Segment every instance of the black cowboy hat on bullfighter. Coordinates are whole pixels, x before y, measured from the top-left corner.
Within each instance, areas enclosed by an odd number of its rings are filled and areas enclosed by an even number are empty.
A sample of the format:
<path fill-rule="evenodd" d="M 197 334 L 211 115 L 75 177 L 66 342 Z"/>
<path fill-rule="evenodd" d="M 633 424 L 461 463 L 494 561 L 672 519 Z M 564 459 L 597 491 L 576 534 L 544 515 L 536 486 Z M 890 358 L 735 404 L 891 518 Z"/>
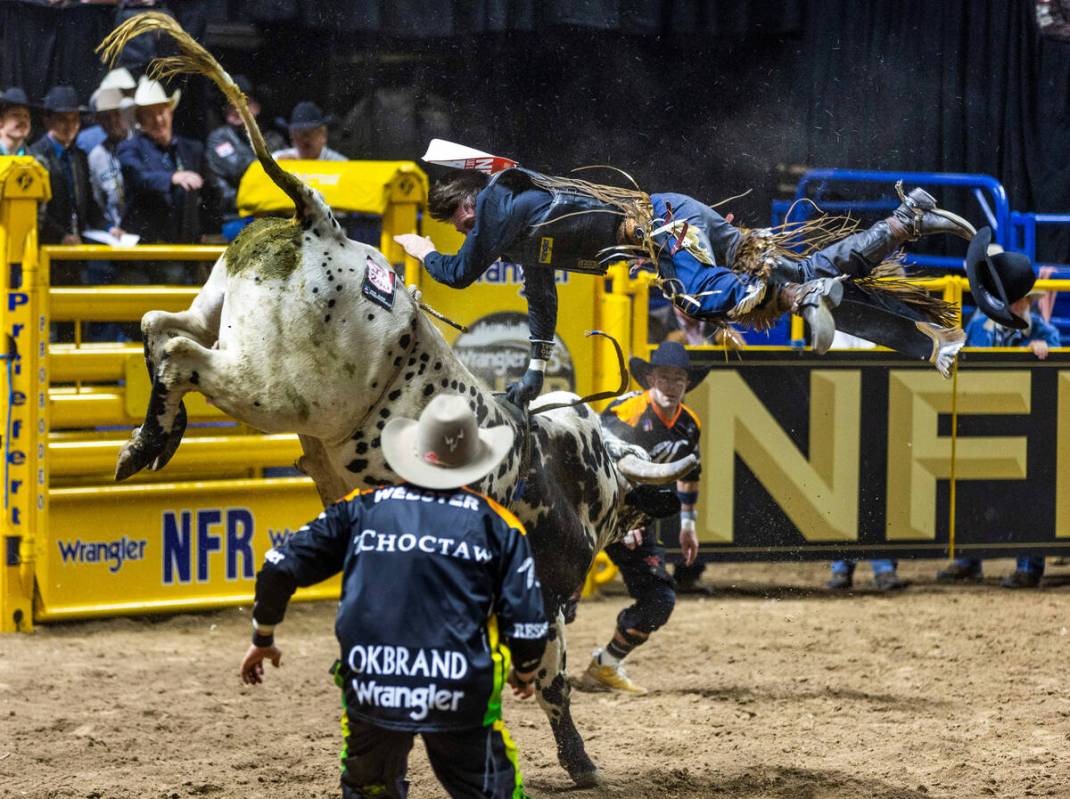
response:
<path fill-rule="evenodd" d="M 1019 329 L 1027 328 L 1029 323 L 1011 311 L 1012 304 L 1028 295 L 1032 289 L 1036 279 L 1032 263 L 1025 254 L 1014 252 L 1007 252 L 997 243 L 992 242 L 992 230 L 988 226 L 980 229 L 969 245 L 966 261 L 966 267 L 971 293 L 978 308 L 987 316 L 1003 326 Z"/>
<path fill-rule="evenodd" d="M 667 341 L 660 344 L 651 356 L 650 362 L 637 357 L 631 357 L 629 363 L 629 370 L 636 381 L 643 389 L 650 389 L 653 371 L 659 367 L 668 367 L 681 369 L 687 372 L 688 376 L 687 393 L 697 387 L 710 371 L 710 367 L 692 367 L 688 353 L 685 347 L 677 341 Z"/>

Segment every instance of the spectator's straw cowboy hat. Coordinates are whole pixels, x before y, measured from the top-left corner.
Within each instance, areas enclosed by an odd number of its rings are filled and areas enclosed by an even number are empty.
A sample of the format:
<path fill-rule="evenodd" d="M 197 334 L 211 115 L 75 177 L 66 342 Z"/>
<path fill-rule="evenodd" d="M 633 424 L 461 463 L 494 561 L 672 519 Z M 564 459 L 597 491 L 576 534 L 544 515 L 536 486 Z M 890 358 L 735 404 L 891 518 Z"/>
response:
<path fill-rule="evenodd" d="M 30 108 L 31 104 L 28 97 L 25 92 L 21 87 L 11 87 L 0 93 L 0 113 L 8 107 L 19 106 Z"/>
<path fill-rule="evenodd" d="M 289 121 L 281 117 L 276 118 L 276 125 L 291 130 L 298 130 L 322 127 L 332 125 L 335 120 L 334 116 L 329 114 L 325 115 L 317 105 L 310 101 L 301 101 L 294 108 Z"/>
<path fill-rule="evenodd" d="M 985 315 L 1004 326 L 1019 329 L 1028 327 L 1027 321 L 1011 312 L 1010 307 L 1013 303 L 1030 294 L 1036 279 L 1035 273 L 1030 259 L 1022 253 L 1004 251 L 1000 245 L 992 242 L 992 229 L 985 226 L 976 233 L 969 246 L 966 259 L 966 267 L 971 293 L 975 302 Z"/>
<path fill-rule="evenodd" d="M 169 103 L 172 109 L 176 107 L 181 97 L 181 91 L 176 88 L 172 95 L 168 96 L 165 88 L 160 82 L 141 76 L 134 97 L 134 104 L 139 107 L 151 106 L 165 103 Z"/>
<path fill-rule="evenodd" d="M 438 489 L 452 489 L 478 481 L 492 471 L 511 450 L 514 442 L 514 431 L 507 425 L 481 429 L 467 402 L 458 394 L 438 394 L 423 410 L 418 421 L 404 418 L 394 418 L 383 428 L 381 445 L 387 463 L 403 480 L 425 488 Z"/>
<path fill-rule="evenodd" d="M 672 341 L 666 341 L 659 345 L 651 357 L 649 362 L 637 357 L 631 357 L 629 363 L 629 369 L 636 382 L 645 389 L 650 389 L 654 369 L 658 367 L 668 367 L 681 369 L 687 372 L 688 376 L 687 393 L 695 388 L 706 376 L 710 370 L 709 367 L 697 368 L 691 366 L 688 352 L 682 344 Z"/>
<path fill-rule="evenodd" d="M 89 111 L 87 107 L 80 104 L 78 98 L 76 90 L 70 86 L 56 86 L 49 89 L 42 101 L 41 108 L 46 113 L 59 113 L 82 112 Z"/>

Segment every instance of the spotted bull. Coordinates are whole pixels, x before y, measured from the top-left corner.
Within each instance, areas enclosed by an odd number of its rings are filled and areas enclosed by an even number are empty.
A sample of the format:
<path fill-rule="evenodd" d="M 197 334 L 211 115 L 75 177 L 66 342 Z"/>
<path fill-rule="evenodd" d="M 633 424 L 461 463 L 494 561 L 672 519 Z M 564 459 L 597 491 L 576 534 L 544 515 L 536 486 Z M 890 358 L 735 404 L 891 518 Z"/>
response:
<path fill-rule="evenodd" d="M 335 501 L 353 489 L 397 481 L 382 455 L 380 432 L 393 416 L 415 418 L 436 393 L 450 391 L 466 397 L 481 425 L 510 425 L 518 431 L 513 451 L 475 488 L 511 508 L 527 527 L 551 623 L 551 640 L 536 676 L 536 694 L 551 723 L 561 763 L 579 785 L 594 784 L 599 777 L 570 715 L 562 607 L 582 582 L 596 552 L 640 521 L 640 513 L 625 500 L 640 482 L 669 482 L 693 467 L 693 458 L 662 466 L 640 461 L 603 433 L 596 415 L 583 405 L 552 410 L 537 416 L 529 436 L 522 422 L 499 403 L 461 363 L 376 248 L 349 240 L 320 196 L 274 163 L 236 85 L 212 57 L 195 43 L 168 17 L 147 12 L 128 21 L 105 40 L 105 56 L 118 52 L 134 35 L 160 29 L 176 38 L 183 55 L 162 63 L 164 74 L 195 70 L 212 78 L 242 114 L 254 148 L 269 177 L 295 202 L 296 215 L 289 219 L 261 219 L 246 228 L 214 266 L 208 280 L 188 310 L 180 313 L 149 312 L 142 321 L 146 359 L 153 385 L 144 423 L 134 432 L 120 454 L 115 477 L 121 480 L 147 467 L 162 469 L 180 444 L 185 424 L 183 394 L 196 390 L 229 415 L 265 432 L 297 432 L 304 452 L 297 465 L 313 479 L 324 503 Z M 567 394 L 549 394 L 543 404 L 575 398 Z"/>

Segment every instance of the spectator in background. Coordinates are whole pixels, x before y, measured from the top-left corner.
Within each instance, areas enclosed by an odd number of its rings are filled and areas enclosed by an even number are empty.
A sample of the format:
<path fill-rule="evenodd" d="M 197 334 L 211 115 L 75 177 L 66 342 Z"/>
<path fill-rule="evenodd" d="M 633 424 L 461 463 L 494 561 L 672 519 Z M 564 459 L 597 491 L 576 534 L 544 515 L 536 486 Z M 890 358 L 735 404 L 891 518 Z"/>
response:
<path fill-rule="evenodd" d="M 125 98 L 130 101 L 125 107 L 133 107 L 132 98 L 137 84 L 127 69 L 123 68 L 117 68 L 108 73 L 91 97 L 91 103 L 93 110 L 99 113 L 101 109 L 96 105 L 96 98 L 103 92 L 107 90 L 115 90 L 121 98 Z M 110 134 L 106 126 L 98 119 L 95 124 L 81 130 L 77 136 L 76 145 L 89 155 L 95 147 L 109 138 Z"/>
<path fill-rule="evenodd" d="M 334 120 L 332 116 L 323 114 L 320 108 L 315 103 L 303 100 L 294 107 L 289 123 L 283 118 L 277 118 L 277 124 L 288 129 L 292 147 L 275 151 L 272 155 L 277 160 L 295 159 L 306 160 L 323 160 L 342 161 L 349 160 L 343 155 L 327 147 L 328 127 Z"/>
<path fill-rule="evenodd" d="M 223 222 L 223 236 L 229 241 L 233 239 L 248 220 L 239 220 L 236 198 L 241 179 L 248 167 L 256 158 L 249 141 L 241 117 L 236 109 L 228 103 L 223 108 L 225 124 L 212 131 L 207 138 L 206 156 L 212 179 L 215 183 Z M 251 83 L 244 75 L 236 75 L 234 80 L 247 99 L 249 109 L 254 118 L 259 115 L 261 108 Z M 269 151 L 279 151 L 284 145 L 282 137 L 274 131 L 267 131 L 264 136 Z"/>
<path fill-rule="evenodd" d="M 897 572 L 897 561 L 889 559 L 875 559 L 870 561 L 873 573 L 873 581 L 876 588 L 882 592 L 893 592 L 907 588 L 907 583 L 899 578 Z M 853 587 L 853 576 L 858 561 L 851 559 L 843 559 L 832 562 L 831 578 L 827 584 L 828 589 L 835 591 L 850 591 Z"/>
<path fill-rule="evenodd" d="M 1009 306 L 1011 313 L 1025 322 L 1026 326 L 1021 329 L 1004 326 L 987 317 L 979 310 L 974 313 L 966 327 L 966 347 L 1027 347 L 1040 360 L 1046 359 L 1050 348 L 1060 346 L 1059 332 L 1032 304 L 1032 300 L 1046 292 L 1032 292 Z M 1004 588 L 1034 588 L 1040 585 L 1044 572 L 1045 564 L 1043 556 L 1021 555 L 1017 558 L 1016 569 L 1000 582 Z M 959 558 L 937 573 L 937 580 L 941 582 L 959 582 L 978 581 L 982 579 L 982 561 L 976 558 Z"/>
<path fill-rule="evenodd" d="M 207 170 L 201 143 L 173 134 L 173 116 L 181 94 L 178 89 L 169 97 L 161 83 L 142 77 L 134 97 L 137 133 L 119 145 L 118 151 L 127 197 L 126 210 L 123 219 L 123 228 L 140 236 L 142 242 L 193 243 L 200 241 L 205 230 L 211 230 L 211 216 L 215 210 L 211 188 L 205 181 Z"/>
<path fill-rule="evenodd" d="M 48 170 L 51 184 L 51 199 L 39 208 L 39 239 L 44 244 L 74 245 L 82 243 L 80 232 L 88 227 L 99 227 L 100 215 L 92 201 L 88 165 L 86 154 L 75 146 L 75 140 L 80 127 L 80 114 L 86 109 L 79 104 L 75 90 L 69 86 L 58 86 L 50 89 L 43 100 L 45 135 L 31 146 L 30 151 Z"/>
<path fill-rule="evenodd" d="M 0 95 L 0 155 L 28 155 L 26 144 L 31 128 L 30 103 L 24 90 L 19 87 L 10 87 Z"/>
<path fill-rule="evenodd" d="M 97 125 L 106 137 L 89 152 L 88 160 L 93 199 L 103 219 L 104 227 L 111 236 L 121 239 L 124 234 L 122 223 L 126 202 L 126 195 L 118 151 L 119 145 L 132 135 L 132 119 L 133 100 L 125 96 L 123 90 L 116 88 L 99 88 L 90 100 L 96 111 Z M 86 285 L 104 285 L 117 283 L 142 284 L 150 282 L 148 272 L 127 261 L 122 267 L 110 260 L 91 260 L 83 273 Z M 132 341 L 138 339 L 140 325 L 135 323 L 89 322 L 82 325 L 83 340 L 99 342 Z M 103 241 L 90 234 L 89 239 Z"/>
<path fill-rule="evenodd" d="M 125 97 L 119 89 L 105 88 L 96 91 L 91 99 L 97 113 L 98 126 L 105 132 L 105 138 L 90 151 L 88 158 L 89 172 L 94 200 L 106 223 L 109 233 L 117 238 L 123 235 L 122 222 L 125 205 L 125 195 L 121 165 L 118 156 L 119 145 L 131 136 L 131 127 L 127 113 L 133 102 Z"/>
<path fill-rule="evenodd" d="M 1060 346 L 1060 338 L 1058 330 L 1033 306 L 1033 300 L 1048 292 L 1032 292 L 1011 305 L 1010 311 L 1026 321 L 1026 327 L 1022 329 L 1002 326 L 979 311 L 974 313 L 965 329 L 967 337 L 966 347 L 1028 347 L 1039 360 L 1046 359 L 1050 348 Z"/>

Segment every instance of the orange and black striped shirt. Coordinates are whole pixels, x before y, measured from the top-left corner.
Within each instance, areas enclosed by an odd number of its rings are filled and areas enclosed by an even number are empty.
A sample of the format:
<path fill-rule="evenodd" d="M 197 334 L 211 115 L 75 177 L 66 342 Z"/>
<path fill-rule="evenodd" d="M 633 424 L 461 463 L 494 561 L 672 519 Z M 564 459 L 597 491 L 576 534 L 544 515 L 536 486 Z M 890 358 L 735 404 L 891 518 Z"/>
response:
<path fill-rule="evenodd" d="M 602 414 L 602 422 L 610 431 L 626 442 L 643 447 L 655 462 L 665 462 L 681 458 L 693 453 L 698 456 L 701 426 L 696 414 L 686 404 L 681 404 L 672 418 L 665 417 L 650 397 L 650 391 L 637 391 L 625 395 L 611 403 Z M 686 482 L 699 481 L 701 467 L 696 465 L 695 469 L 682 479 Z"/>

